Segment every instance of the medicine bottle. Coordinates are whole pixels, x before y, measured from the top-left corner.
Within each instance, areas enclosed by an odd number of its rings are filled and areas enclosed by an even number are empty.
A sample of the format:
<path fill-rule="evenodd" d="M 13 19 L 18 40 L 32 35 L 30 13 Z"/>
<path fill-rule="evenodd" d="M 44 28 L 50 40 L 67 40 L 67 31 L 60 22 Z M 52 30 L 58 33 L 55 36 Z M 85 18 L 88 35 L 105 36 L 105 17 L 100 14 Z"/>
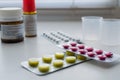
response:
<path fill-rule="evenodd" d="M 25 36 L 28 37 L 36 37 L 37 35 L 37 22 L 36 24 L 37 20 L 37 13 L 35 4 L 35 0 L 23 0 L 23 11 L 24 17 L 24 21 L 25 25 L 24 23 L 25 27 Z"/>
<path fill-rule="evenodd" d="M 15 8 L 11 7 L 13 8 L 0 8 L 0 17 L 1 31 L 1 41 L 5 43 L 15 43 L 20 42 L 24 40 L 23 34 L 24 32 L 23 33 L 24 29 L 23 24 L 23 20 L 22 15 L 23 17 L 22 10 L 21 8 Z"/>

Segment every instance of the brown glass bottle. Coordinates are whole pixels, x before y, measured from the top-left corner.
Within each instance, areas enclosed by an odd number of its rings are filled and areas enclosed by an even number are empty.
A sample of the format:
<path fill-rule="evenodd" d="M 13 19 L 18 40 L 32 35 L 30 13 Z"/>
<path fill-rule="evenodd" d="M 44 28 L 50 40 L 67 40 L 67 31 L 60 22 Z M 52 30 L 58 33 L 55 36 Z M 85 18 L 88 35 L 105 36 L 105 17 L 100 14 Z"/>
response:
<path fill-rule="evenodd" d="M 2 37 L 2 34 L 1 36 L 1 41 L 5 43 L 15 43 L 23 41 L 24 39 L 23 35 L 17 36 L 15 37 L 17 38 L 11 39 L 6 39 Z M 10 25 L 14 25 L 16 27 L 21 27 L 17 25 L 19 25 L 23 24 L 23 20 L 19 20 L 21 21 L 17 21 L 5 22 L 0 22 L 1 23 L 1 27 L 1 31 L 3 31 L 4 27 L 3 29 L 4 26 L 2 26 L 3 25 L 8 25 L 10 28 Z M 16 32 L 15 30 L 14 32 Z M 3 32 L 3 34 L 4 34 L 4 33 Z"/>
<path fill-rule="evenodd" d="M 1 32 L 1 42 L 8 43 L 15 43 L 23 41 L 24 39 L 23 33 L 25 32 L 23 32 L 24 28 L 23 26 L 22 9 L 20 8 L 0 8 L 0 18 Z"/>

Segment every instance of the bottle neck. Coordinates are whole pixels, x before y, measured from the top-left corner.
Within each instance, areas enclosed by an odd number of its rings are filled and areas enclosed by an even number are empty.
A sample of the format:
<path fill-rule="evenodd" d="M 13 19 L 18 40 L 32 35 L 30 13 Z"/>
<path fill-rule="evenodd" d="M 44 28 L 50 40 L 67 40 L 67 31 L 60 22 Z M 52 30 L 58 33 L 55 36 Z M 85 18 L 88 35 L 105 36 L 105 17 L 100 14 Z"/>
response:
<path fill-rule="evenodd" d="M 23 12 L 24 15 L 33 15 L 37 14 L 37 11 L 32 11 L 34 12 Z"/>

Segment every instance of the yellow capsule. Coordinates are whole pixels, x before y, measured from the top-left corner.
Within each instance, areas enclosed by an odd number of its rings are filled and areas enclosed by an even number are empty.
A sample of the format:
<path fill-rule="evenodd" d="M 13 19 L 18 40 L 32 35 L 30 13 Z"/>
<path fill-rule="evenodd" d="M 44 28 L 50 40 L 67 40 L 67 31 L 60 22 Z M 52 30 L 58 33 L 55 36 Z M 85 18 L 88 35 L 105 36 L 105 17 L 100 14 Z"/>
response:
<path fill-rule="evenodd" d="M 32 58 L 28 60 L 28 62 L 29 66 L 33 67 L 37 67 L 39 63 L 38 59 L 34 58 Z"/>

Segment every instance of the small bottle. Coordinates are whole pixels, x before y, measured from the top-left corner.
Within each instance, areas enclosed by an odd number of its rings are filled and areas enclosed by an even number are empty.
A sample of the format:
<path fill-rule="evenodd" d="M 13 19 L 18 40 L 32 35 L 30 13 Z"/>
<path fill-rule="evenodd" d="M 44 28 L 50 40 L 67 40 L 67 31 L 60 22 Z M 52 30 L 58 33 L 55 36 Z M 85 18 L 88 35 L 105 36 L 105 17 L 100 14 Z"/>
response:
<path fill-rule="evenodd" d="M 28 37 L 36 37 L 37 35 L 37 22 L 36 24 L 37 20 L 37 15 L 35 3 L 35 0 L 23 0 L 23 12 L 24 16 L 25 30 L 25 36 Z"/>
<path fill-rule="evenodd" d="M 23 33 L 24 29 L 23 24 L 23 19 L 22 15 L 23 17 L 22 9 L 20 8 L 0 8 L 0 17 L 1 31 L 1 41 L 5 43 L 13 43 L 20 42 L 24 40 Z"/>

